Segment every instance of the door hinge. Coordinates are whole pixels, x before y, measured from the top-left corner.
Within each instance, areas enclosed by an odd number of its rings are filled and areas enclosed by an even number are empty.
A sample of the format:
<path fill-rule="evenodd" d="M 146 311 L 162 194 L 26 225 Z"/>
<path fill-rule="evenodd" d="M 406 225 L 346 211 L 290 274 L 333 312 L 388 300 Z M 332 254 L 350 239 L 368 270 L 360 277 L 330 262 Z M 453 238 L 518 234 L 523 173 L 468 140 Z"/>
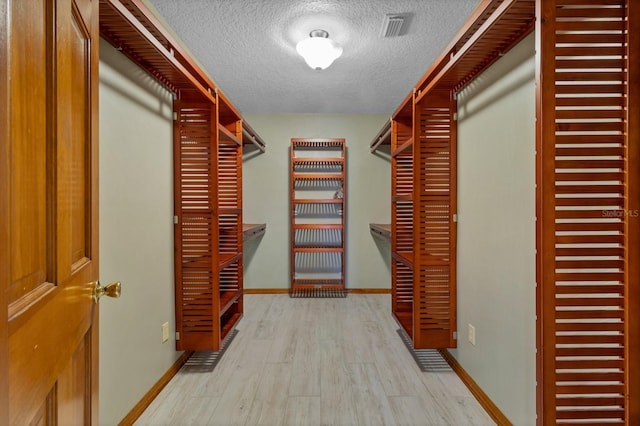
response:
<path fill-rule="evenodd" d="M 173 220 L 174 224 L 178 224 L 179 222 L 178 216 L 176 215 L 174 215 Z"/>
<path fill-rule="evenodd" d="M 458 220 L 458 216 L 457 214 L 453 214 L 453 222 L 456 222 L 457 224 Z"/>
<path fill-rule="evenodd" d="M 180 334 L 179 332 L 175 332 L 175 338 L 177 341 L 180 340 Z"/>

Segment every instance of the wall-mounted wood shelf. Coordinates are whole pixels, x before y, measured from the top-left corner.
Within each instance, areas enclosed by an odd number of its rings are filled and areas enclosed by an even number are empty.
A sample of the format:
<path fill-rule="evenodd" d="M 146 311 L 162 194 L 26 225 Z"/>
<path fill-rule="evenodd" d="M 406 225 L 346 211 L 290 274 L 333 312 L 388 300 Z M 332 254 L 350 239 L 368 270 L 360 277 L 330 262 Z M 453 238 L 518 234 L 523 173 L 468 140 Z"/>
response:
<path fill-rule="evenodd" d="M 391 224 L 387 224 L 369 223 L 370 231 L 373 235 L 390 242 L 391 236 Z"/>
<path fill-rule="evenodd" d="M 391 120 L 387 120 L 380 130 L 373 139 L 370 145 L 370 152 L 372 153 L 378 150 L 382 146 L 391 144 Z"/>
<path fill-rule="evenodd" d="M 263 224 L 243 224 L 243 239 L 245 242 L 259 237 L 266 232 L 266 224 L 262 223 Z"/>
<path fill-rule="evenodd" d="M 252 145 L 254 146 L 263 153 L 266 151 L 266 144 L 262 138 L 257 134 L 249 124 L 249 123 L 243 120 L 243 136 L 242 140 L 244 145 Z"/>

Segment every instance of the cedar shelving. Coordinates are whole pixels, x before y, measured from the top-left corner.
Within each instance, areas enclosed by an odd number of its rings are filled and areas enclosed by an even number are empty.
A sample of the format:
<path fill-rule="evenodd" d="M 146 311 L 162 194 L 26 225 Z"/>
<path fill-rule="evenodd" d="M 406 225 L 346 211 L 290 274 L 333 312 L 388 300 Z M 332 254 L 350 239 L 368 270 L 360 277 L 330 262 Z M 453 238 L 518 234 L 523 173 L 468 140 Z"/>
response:
<path fill-rule="evenodd" d="M 176 149 L 174 154 L 176 183 L 176 328 L 179 335 L 176 346 L 180 350 L 219 350 L 227 334 L 241 317 L 243 311 L 242 268 L 242 197 L 241 118 L 222 93 L 216 93 L 216 104 L 191 101 L 188 96 L 174 102 L 176 117 Z"/>
<path fill-rule="evenodd" d="M 346 195 L 346 145 L 344 139 L 292 139 L 290 150 L 290 218 L 291 264 L 290 268 L 291 292 L 308 289 L 345 289 L 345 242 L 344 238 Z"/>
<path fill-rule="evenodd" d="M 242 261 L 242 244 L 245 234 L 242 222 L 242 147 L 251 144 L 264 153 L 265 143 L 240 115 L 231 103 L 146 6 L 142 0 L 100 0 L 100 35 L 175 94 L 174 108 L 175 256 L 176 327 L 177 335 L 176 345 L 178 350 L 220 350 L 223 343 L 242 315 L 243 309 Z M 251 233 L 257 236 L 267 226 L 261 225 Z"/>
<path fill-rule="evenodd" d="M 266 232 L 266 224 L 263 223 L 259 224 L 248 224 L 244 223 L 243 226 L 243 241 L 245 242 L 257 238 L 262 235 Z"/>
<path fill-rule="evenodd" d="M 392 127 L 393 179 L 392 275 L 393 313 L 417 349 L 455 347 L 456 320 L 456 93 L 536 28 L 536 135 L 537 319 L 537 424 L 599 423 L 636 424 L 640 421 L 640 374 L 638 369 L 640 317 L 632 314 L 640 308 L 638 263 L 640 224 L 629 212 L 638 212 L 640 171 L 635 163 L 640 145 L 640 68 L 637 61 L 640 50 L 640 3 L 629 0 L 484 0 L 393 115 L 413 125 Z M 413 174 L 411 195 L 398 195 L 397 184 L 409 175 L 397 164 L 410 154 L 399 149 L 404 142 L 412 146 Z M 401 203 L 413 203 L 412 214 L 403 214 L 398 208 Z M 381 132 L 371 144 L 373 153 L 381 143 Z M 603 219 L 604 209 L 619 212 Z M 494 412 L 499 423 L 510 422 Z"/>
<path fill-rule="evenodd" d="M 247 121 L 243 121 L 242 126 L 243 137 L 242 139 L 245 146 L 249 145 L 253 146 L 263 153 L 266 151 L 266 145 L 264 141 L 253 129 Z"/>
<path fill-rule="evenodd" d="M 377 151 L 382 146 L 387 146 L 391 144 L 391 120 L 387 120 L 380 130 L 373 139 L 370 145 L 370 152 L 373 153 Z"/>
<path fill-rule="evenodd" d="M 382 239 L 390 242 L 391 238 L 391 224 L 387 224 L 369 223 L 370 231 L 373 235 Z"/>
<path fill-rule="evenodd" d="M 391 168 L 392 172 L 391 197 L 391 223 L 392 313 L 409 337 L 413 337 L 413 329 L 412 314 L 414 309 L 413 298 L 413 171 L 412 98 L 406 97 L 402 105 L 393 113 L 391 121 Z"/>

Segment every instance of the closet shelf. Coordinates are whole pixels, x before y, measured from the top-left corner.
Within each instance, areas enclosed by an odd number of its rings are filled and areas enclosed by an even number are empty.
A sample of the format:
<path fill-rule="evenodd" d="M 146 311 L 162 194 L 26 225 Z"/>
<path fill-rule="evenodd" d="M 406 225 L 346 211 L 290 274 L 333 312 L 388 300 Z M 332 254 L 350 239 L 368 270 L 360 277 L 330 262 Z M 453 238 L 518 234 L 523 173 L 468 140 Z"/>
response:
<path fill-rule="evenodd" d="M 413 269 L 413 253 L 411 252 L 395 252 L 391 254 L 393 258 L 402 263 L 406 266 L 411 269 Z"/>
<path fill-rule="evenodd" d="M 397 149 L 392 152 L 392 157 L 396 157 L 401 154 L 411 150 L 413 149 L 413 138 L 409 138 L 409 139 L 400 145 Z"/>
<path fill-rule="evenodd" d="M 174 92 L 196 89 L 200 95 L 216 104 L 216 86 L 191 58 L 181 45 L 164 27 L 150 10 L 140 0 L 100 0 L 100 13 L 99 18 L 100 36 Z"/>
<path fill-rule="evenodd" d="M 242 214 L 242 210 L 241 208 L 233 207 L 220 207 L 218 211 L 219 216 L 220 215 L 238 215 Z"/>
<path fill-rule="evenodd" d="M 219 316 L 222 317 L 229 309 L 235 302 L 236 304 L 238 300 L 242 295 L 243 293 L 241 289 L 230 291 L 220 291 L 220 307 Z"/>
<path fill-rule="evenodd" d="M 413 200 L 413 194 L 404 194 L 402 195 L 398 195 L 392 196 L 392 202 L 408 202 Z"/>
<path fill-rule="evenodd" d="M 373 235 L 390 242 L 391 236 L 391 224 L 387 224 L 369 223 L 370 231 Z"/>
<path fill-rule="evenodd" d="M 242 125 L 242 131 L 243 135 L 242 142 L 243 140 L 243 145 L 247 145 L 251 144 L 257 147 L 263 154 L 266 150 L 266 144 L 262 139 L 244 119 Z"/>
<path fill-rule="evenodd" d="M 434 89 L 458 89 L 481 73 L 518 43 L 526 36 L 533 31 L 535 22 L 535 0 L 511 0 L 501 2 L 493 1 L 468 21 L 456 35 L 417 84 L 415 102 L 416 104 Z"/>
<path fill-rule="evenodd" d="M 229 333 L 235 326 L 242 317 L 242 312 L 235 312 L 227 318 L 224 318 L 224 321 L 221 321 L 221 328 L 220 330 L 221 340 L 225 339 Z M 231 311 L 230 309 L 225 313 L 227 314 Z M 231 307 L 236 304 L 234 303 L 229 306 Z"/>
<path fill-rule="evenodd" d="M 345 199 L 339 198 L 335 199 L 327 198 L 325 199 L 295 199 L 292 201 L 296 204 L 342 204 L 344 200 Z"/>
<path fill-rule="evenodd" d="M 223 126 L 219 126 L 220 143 L 221 142 L 233 143 L 241 147 L 242 143 L 234 134 L 233 134 L 227 129 Z"/>
<path fill-rule="evenodd" d="M 344 289 L 344 280 L 340 279 L 307 279 L 293 278 L 293 286 L 300 288 L 337 288 Z"/>
<path fill-rule="evenodd" d="M 379 147 L 383 145 L 391 145 L 391 120 L 387 120 L 379 132 L 375 136 L 370 144 L 370 152 L 372 153 L 378 150 Z"/>
<path fill-rule="evenodd" d="M 243 239 L 245 242 L 258 237 L 264 234 L 266 230 L 266 224 L 263 223 L 259 224 L 243 224 Z"/>
<path fill-rule="evenodd" d="M 342 180 L 342 174 L 318 174 L 300 173 L 293 171 L 293 179 L 298 180 L 333 181 Z"/>
<path fill-rule="evenodd" d="M 302 158 L 298 157 L 293 159 L 294 166 L 300 164 L 332 164 L 330 165 L 337 164 L 344 164 L 344 158 L 326 157 L 325 158 L 317 157 Z"/>
<path fill-rule="evenodd" d="M 342 229 L 342 225 L 338 224 L 295 224 L 293 225 L 294 229 L 331 229 L 340 230 Z"/>
<path fill-rule="evenodd" d="M 221 253 L 219 256 L 219 269 L 221 270 L 226 268 L 236 262 L 240 259 L 242 258 L 242 253 Z"/>
<path fill-rule="evenodd" d="M 320 245 L 311 245 L 307 247 L 299 246 L 293 247 L 292 250 L 295 253 L 307 253 L 330 252 L 343 253 L 344 249 L 341 247 L 327 247 Z"/>

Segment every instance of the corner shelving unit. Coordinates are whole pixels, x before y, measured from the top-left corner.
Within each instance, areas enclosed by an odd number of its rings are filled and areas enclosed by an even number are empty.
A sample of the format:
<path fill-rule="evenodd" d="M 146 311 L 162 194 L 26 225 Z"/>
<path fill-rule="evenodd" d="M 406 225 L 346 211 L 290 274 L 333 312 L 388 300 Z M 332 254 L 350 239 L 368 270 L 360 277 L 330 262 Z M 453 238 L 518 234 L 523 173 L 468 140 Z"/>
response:
<path fill-rule="evenodd" d="M 292 293 L 309 290 L 345 290 L 345 249 L 346 165 L 346 145 L 344 139 L 331 139 L 292 139 L 290 150 L 290 234 L 291 247 L 290 254 L 290 289 Z"/>

